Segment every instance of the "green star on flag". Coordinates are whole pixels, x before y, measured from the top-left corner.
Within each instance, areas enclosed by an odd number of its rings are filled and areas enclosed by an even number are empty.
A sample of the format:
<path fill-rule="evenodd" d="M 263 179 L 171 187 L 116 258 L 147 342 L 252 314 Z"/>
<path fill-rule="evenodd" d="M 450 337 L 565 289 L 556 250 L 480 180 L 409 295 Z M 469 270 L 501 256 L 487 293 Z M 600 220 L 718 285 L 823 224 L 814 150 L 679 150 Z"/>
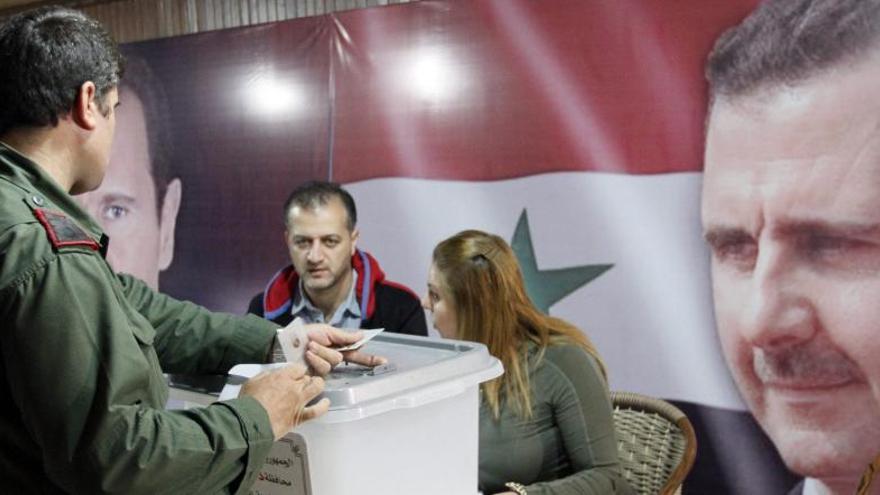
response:
<path fill-rule="evenodd" d="M 526 210 L 524 209 L 520 216 L 511 242 L 511 246 L 519 261 L 524 278 L 527 292 L 536 307 L 545 313 L 549 313 L 549 308 L 554 304 L 612 268 L 613 264 L 586 265 L 550 270 L 539 270 L 536 260 Z"/>

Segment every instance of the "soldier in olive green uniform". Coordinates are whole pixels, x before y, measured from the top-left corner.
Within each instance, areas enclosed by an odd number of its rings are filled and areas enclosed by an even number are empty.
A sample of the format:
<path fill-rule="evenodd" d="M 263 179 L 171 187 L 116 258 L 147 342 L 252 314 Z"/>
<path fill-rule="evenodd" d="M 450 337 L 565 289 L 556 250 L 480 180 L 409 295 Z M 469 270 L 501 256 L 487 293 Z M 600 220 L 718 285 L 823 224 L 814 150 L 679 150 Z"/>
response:
<path fill-rule="evenodd" d="M 0 368 L 0 493 L 247 493 L 273 441 L 298 423 L 327 411 L 327 400 L 305 407 L 323 388 L 323 380 L 304 375 L 305 367 L 293 366 L 254 378 L 243 387 L 242 397 L 187 411 L 166 411 L 167 388 L 162 373 L 221 373 L 240 362 L 266 362 L 274 343 L 277 325 L 258 318 L 215 314 L 155 292 L 133 277 L 115 274 L 104 260 L 108 238 L 69 195 L 97 188 L 106 167 L 113 135 L 116 92 L 121 63 L 114 43 L 96 22 L 77 12 L 60 8 L 44 8 L 11 17 L 0 29 L 0 187 L 0 354 L 3 364 Z M 341 354 L 323 346 L 353 342 L 357 337 L 328 328 L 307 329 L 307 362 L 322 373 L 343 359 Z M 347 354 L 346 359 L 364 360 L 363 356 Z"/>

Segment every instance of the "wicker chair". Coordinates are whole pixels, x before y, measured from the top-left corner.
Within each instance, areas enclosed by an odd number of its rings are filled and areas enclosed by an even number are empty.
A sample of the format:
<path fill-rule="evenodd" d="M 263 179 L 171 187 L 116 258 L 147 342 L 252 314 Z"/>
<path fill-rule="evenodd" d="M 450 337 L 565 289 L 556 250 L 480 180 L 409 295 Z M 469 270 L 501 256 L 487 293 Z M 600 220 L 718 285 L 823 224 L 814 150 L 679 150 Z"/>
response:
<path fill-rule="evenodd" d="M 611 392 L 614 420 L 618 441 L 618 453 L 626 479 L 637 493 L 646 495 L 650 494 L 670 495 L 680 493 L 682 484 L 694 463 L 697 445 L 694 430 L 684 413 L 668 402 L 634 393 L 622 392 Z"/>

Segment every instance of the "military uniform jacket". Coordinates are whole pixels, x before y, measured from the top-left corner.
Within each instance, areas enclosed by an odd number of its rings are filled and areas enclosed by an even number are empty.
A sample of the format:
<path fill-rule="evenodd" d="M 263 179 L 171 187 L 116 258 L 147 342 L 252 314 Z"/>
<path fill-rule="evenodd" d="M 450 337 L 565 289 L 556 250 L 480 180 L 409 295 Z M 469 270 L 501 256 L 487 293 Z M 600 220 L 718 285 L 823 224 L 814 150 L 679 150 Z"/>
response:
<path fill-rule="evenodd" d="M 268 415 L 261 405 L 249 396 L 187 411 L 164 411 L 168 391 L 161 371 L 172 373 L 224 372 L 239 362 L 264 362 L 278 326 L 253 316 L 245 318 L 216 314 L 155 292 L 133 277 L 114 273 L 103 258 L 107 240 L 98 226 L 38 165 L 0 143 L 0 372 L 0 493 L 167 493 L 184 494 L 247 493 L 274 439 Z"/>

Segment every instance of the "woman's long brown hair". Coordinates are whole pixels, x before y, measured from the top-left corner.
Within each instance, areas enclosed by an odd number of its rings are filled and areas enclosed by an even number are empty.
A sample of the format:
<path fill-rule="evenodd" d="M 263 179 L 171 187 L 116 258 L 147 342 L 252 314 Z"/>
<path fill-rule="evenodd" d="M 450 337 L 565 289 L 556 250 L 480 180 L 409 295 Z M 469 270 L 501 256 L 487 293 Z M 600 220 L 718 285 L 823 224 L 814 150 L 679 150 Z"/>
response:
<path fill-rule="evenodd" d="M 532 408 L 526 343 L 532 341 L 539 347 L 539 362 L 547 345 L 559 343 L 570 343 L 580 346 L 598 361 L 604 377 L 604 366 L 594 346 L 578 328 L 560 319 L 544 314 L 536 308 L 527 295 L 519 264 L 510 246 L 501 237 L 476 230 L 466 230 L 446 239 L 435 247 L 433 261 L 441 286 L 441 295 L 451 299 L 457 316 L 457 338 L 483 343 L 491 354 L 502 362 L 505 372 L 501 377 L 481 385 L 483 395 L 495 418 L 499 418 L 502 398 L 506 399 L 523 418 L 532 417 Z"/>

